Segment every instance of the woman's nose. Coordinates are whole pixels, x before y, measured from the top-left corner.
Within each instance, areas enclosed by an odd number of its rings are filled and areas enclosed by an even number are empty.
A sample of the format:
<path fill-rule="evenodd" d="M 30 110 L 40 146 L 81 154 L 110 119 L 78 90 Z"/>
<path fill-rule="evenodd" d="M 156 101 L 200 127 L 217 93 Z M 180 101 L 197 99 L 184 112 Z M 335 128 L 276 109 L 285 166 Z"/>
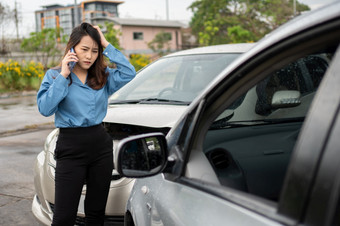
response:
<path fill-rule="evenodd" d="M 86 57 L 87 59 L 91 59 L 92 57 L 92 53 L 89 51 L 90 52 L 86 53 Z"/>

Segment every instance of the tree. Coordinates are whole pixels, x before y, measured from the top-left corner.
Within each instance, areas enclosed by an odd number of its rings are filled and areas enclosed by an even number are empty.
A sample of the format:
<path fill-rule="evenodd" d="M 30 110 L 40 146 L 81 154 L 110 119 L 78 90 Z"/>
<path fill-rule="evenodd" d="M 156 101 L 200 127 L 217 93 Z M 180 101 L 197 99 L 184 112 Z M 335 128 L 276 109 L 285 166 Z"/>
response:
<path fill-rule="evenodd" d="M 190 25 L 194 34 L 198 39 L 201 46 L 227 43 L 250 42 L 256 42 L 269 32 L 287 21 L 293 17 L 293 0 L 197 0 L 188 7 L 193 11 L 193 16 Z M 309 7 L 301 3 L 297 2 L 297 12 L 299 13 L 303 11 L 309 10 Z"/>
<path fill-rule="evenodd" d="M 148 43 L 148 47 L 151 49 L 160 56 L 162 56 L 170 52 L 171 48 L 170 50 L 171 33 L 162 31 L 158 33 L 152 41 Z"/>
<path fill-rule="evenodd" d="M 49 28 L 45 28 L 47 29 L 44 29 L 40 32 L 34 32 L 30 33 L 30 37 L 23 40 L 21 44 L 21 49 L 26 52 L 30 52 L 34 54 L 40 62 L 44 65 L 45 69 L 48 67 L 48 60 L 51 56 L 53 60 L 56 55 L 61 53 L 59 46 L 60 42 L 65 43 L 66 41 L 65 37 L 60 37 L 61 29 L 62 28 L 54 28 L 56 29 Z"/>
<path fill-rule="evenodd" d="M 113 22 L 109 22 L 105 21 L 105 24 L 106 30 L 107 31 L 103 32 L 105 37 L 109 43 L 110 43 L 118 49 L 120 50 L 122 49 L 119 42 L 119 38 L 117 37 L 121 36 L 121 31 L 118 30 L 114 28 L 114 24 Z M 104 26 L 100 25 L 98 25 L 102 28 Z"/>
<path fill-rule="evenodd" d="M 8 23 L 14 19 L 14 15 L 12 10 L 10 10 L 10 8 L 6 5 L 2 5 L 4 4 L 0 3 L 0 25 L 1 31 L 2 41 L 0 49 L 0 53 L 7 53 L 6 47 L 6 43 L 4 38 L 4 34 L 5 30 L 8 25 Z"/>

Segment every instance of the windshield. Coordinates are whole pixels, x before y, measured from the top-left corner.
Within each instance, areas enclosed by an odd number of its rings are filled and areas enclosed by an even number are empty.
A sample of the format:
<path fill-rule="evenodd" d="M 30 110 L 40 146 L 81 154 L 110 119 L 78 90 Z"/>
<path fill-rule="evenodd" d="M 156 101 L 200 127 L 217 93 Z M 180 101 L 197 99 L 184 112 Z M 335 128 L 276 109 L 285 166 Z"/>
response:
<path fill-rule="evenodd" d="M 192 55 L 168 57 L 159 59 L 139 72 L 133 80 L 110 97 L 110 104 L 123 103 L 144 103 L 148 102 L 174 104 L 189 104 L 208 84 L 215 77 L 229 64 L 241 54 L 237 53 L 219 53 L 217 54 L 210 54 Z"/>

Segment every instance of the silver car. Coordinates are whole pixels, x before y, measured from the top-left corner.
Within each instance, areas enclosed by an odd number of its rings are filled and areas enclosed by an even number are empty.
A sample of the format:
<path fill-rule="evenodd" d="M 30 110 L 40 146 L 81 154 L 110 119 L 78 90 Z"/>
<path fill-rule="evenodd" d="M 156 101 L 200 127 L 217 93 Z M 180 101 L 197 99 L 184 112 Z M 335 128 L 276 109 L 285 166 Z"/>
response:
<path fill-rule="evenodd" d="M 255 44 L 232 44 L 198 48 L 177 52 L 161 58 L 138 72 L 136 78 L 118 91 L 109 100 L 109 108 L 104 123 L 107 130 L 111 135 L 114 143 L 126 137 L 140 133 L 155 132 L 161 132 L 166 135 L 170 129 L 201 91 L 228 65 L 240 55 L 251 48 Z M 34 169 L 34 180 L 36 193 L 32 205 L 32 212 L 39 222 L 46 225 L 50 225 L 53 214 L 54 200 L 54 184 L 55 166 L 54 151 L 59 131 L 55 128 L 46 139 L 44 149 L 37 157 Z M 122 177 L 114 170 L 112 174 L 112 178 L 106 210 L 105 222 L 109 224 L 123 224 L 126 204 L 135 180 Z M 84 223 L 84 199 L 86 191 L 85 184 L 79 205 L 77 223 L 80 225 Z"/>
<path fill-rule="evenodd" d="M 191 104 L 165 137 L 162 133 L 146 133 L 126 138 L 119 143 L 115 164 L 119 173 L 125 177 L 137 178 L 129 198 L 125 215 L 125 226 L 173 225 L 180 226 L 203 226 L 238 225 L 242 226 L 311 225 L 325 226 L 340 225 L 340 141 L 339 137 L 340 131 L 340 1 L 332 5 L 298 17 L 275 31 L 262 40 L 253 48 L 236 60 L 219 75 Z"/>

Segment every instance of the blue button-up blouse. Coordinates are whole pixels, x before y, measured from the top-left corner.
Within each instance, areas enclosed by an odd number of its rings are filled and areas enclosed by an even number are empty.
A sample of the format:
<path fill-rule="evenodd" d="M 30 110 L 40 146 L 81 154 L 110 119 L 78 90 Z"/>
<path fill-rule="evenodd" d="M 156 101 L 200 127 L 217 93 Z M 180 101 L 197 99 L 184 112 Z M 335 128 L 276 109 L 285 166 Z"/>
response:
<path fill-rule="evenodd" d="M 87 127 L 100 124 L 106 115 L 109 96 L 119 89 L 135 77 L 136 73 L 134 68 L 122 53 L 110 44 L 109 43 L 103 54 L 118 66 L 115 69 L 107 67 L 106 71 L 109 73 L 107 82 L 103 88 L 99 90 L 94 90 L 86 84 L 82 83 L 75 74 L 71 72 L 72 84 L 69 86 L 70 80 L 69 78 L 65 78 L 60 74 L 60 70 L 50 69 L 46 72 L 40 88 L 37 95 L 37 101 L 39 112 L 46 117 L 55 114 L 55 125 L 57 128 L 78 127 Z"/>

